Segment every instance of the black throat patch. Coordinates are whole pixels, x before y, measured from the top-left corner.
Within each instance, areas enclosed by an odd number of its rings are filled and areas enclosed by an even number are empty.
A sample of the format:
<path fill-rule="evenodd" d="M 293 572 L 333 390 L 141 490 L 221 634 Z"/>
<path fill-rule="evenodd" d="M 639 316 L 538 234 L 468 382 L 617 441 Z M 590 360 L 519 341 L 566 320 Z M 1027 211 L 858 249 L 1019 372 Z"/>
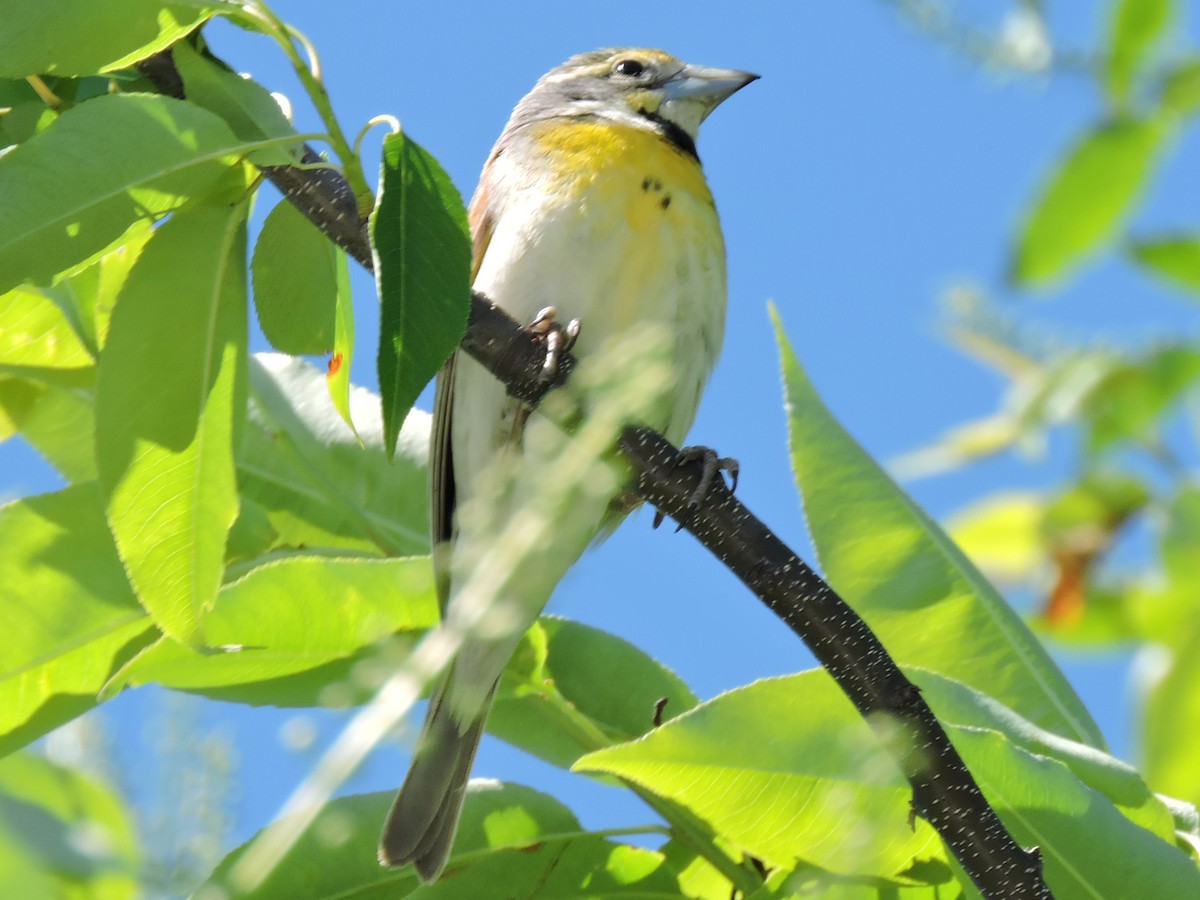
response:
<path fill-rule="evenodd" d="M 668 120 L 658 114 L 639 110 L 639 114 L 654 123 L 656 130 L 674 146 L 698 162 L 700 162 L 695 142 L 689 134 L 681 127 L 675 123 Z"/>

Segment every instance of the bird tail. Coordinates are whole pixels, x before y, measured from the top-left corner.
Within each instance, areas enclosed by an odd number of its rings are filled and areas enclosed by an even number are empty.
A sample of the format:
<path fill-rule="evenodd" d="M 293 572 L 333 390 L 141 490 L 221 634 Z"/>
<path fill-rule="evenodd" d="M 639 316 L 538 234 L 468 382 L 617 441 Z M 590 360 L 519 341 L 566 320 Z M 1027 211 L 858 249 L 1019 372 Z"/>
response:
<path fill-rule="evenodd" d="M 447 698 L 453 671 L 431 699 L 412 765 L 385 822 L 378 853 L 380 863 L 387 866 L 401 866 L 412 863 L 423 882 L 434 881 L 446 865 L 462 810 L 467 784 L 495 691 L 494 684 L 481 708 L 465 727 L 461 727 L 452 714 Z"/>

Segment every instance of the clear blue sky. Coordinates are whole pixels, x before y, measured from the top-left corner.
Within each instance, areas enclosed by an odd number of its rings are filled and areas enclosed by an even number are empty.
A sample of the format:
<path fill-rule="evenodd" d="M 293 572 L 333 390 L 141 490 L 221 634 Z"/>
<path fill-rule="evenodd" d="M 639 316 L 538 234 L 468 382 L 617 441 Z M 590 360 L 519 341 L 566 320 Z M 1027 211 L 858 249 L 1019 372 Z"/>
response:
<path fill-rule="evenodd" d="M 279 0 L 275 8 L 317 43 L 335 108 L 351 134 L 371 116 L 388 112 L 440 159 L 466 196 L 511 107 L 544 71 L 577 51 L 616 45 L 660 46 L 691 62 L 754 70 L 764 77 L 727 103 L 706 123 L 699 146 L 722 216 L 729 252 L 730 310 L 726 349 L 691 437 L 742 461 L 741 499 L 811 560 L 787 459 L 776 355 L 766 313 L 767 299 L 777 302 L 797 351 L 831 409 L 876 459 L 889 460 L 994 407 L 1000 380 L 953 350 L 937 333 L 939 293 L 960 278 L 971 278 L 1024 315 L 1057 324 L 1068 337 L 1102 334 L 1119 344 L 1195 326 L 1189 309 L 1117 261 L 1092 266 L 1065 292 L 1037 298 L 1008 295 L 1003 280 L 1009 237 L 1041 175 L 1075 133 L 1099 114 L 1100 98 L 1080 76 L 1008 78 L 985 72 L 905 24 L 884 0 L 715 3 L 325 3 Z M 809 668 L 812 659 L 797 640 L 688 536 L 652 530 L 644 513 L 583 562 L 564 583 L 550 610 L 614 631 L 675 668 L 703 698 L 763 676 Z M 203 721 L 232 733 L 241 759 L 234 839 L 241 840 L 270 818 L 306 771 L 312 757 L 284 751 L 277 732 L 294 713 L 205 703 Z M 651 818 L 635 800 L 536 762 L 489 738 L 480 754 L 475 774 L 522 781 L 559 794 L 591 827 L 638 823 Z M 1051 486 L 1070 469 L 1070 450 L 1059 440 L 1042 463 L 1001 458 L 959 474 L 910 484 L 914 497 L 936 516 L 945 516 L 998 486 Z M 1120 756 L 1131 754 L 1126 657 L 1068 657 L 1066 668 Z M 281 57 L 267 40 L 222 26 L 211 30 L 213 49 L 233 65 L 295 98 L 301 130 L 317 130 Z M 1200 184 L 1196 133 L 1189 147 L 1179 147 L 1137 220 L 1147 226 L 1185 226 L 1196 209 L 1179 186 Z M 142 725 L 158 706 L 155 691 L 142 690 L 109 703 L 104 714 L 125 759 L 144 758 L 151 750 Z M 1048 3 L 1055 35 L 1068 47 L 1094 46 L 1108 3 Z M 57 478 L 26 451 L 2 445 L 0 489 L 17 494 L 55 489 Z M 356 273 L 359 348 L 354 381 L 375 387 L 376 306 L 370 279 Z M 347 790 L 394 788 L 407 765 L 402 748 L 379 751 Z M 316 715 L 323 746 L 336 731 L 337 717 Z M 981 14 L 995 4 L 965 3 L 965 10 Z"/>

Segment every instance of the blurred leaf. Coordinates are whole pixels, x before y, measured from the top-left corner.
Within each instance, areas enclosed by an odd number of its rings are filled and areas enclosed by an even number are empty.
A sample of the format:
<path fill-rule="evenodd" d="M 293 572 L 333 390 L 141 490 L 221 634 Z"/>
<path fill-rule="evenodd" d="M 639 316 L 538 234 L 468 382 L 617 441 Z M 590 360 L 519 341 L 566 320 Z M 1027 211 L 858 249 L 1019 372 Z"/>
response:
<path fill-rule="evenodd" d="M 1167 668 L 1144 698 L 1143 749 L 1147 778 L 1162 792 L 1200 805 L 1200 768 L 1197 764 L 1196 736 L 1200 731 L 1200 616 L 1193 606 L 1190 622 L 1179 622 L 1180 641 L 1169 653 Z"/>
<path fill-rule="evenodd" d="M 1118 106 L 1128 102 L 1132 84 L 1157 39 L 1161 36 L 1172 15 L 1172 0 L 1117 0 L 1114 4 L 1106 78 L 1109 94 Z"/>
<path fill-rule="evenodd" d="M 569 767 L 579 756 L 596 748 L 589 735 L 611 744 L 633 739 L 652 730 L 656 701 L 665 697 L 664 722 L 694 707 L 698 701 L 678 676 L 634 646 L 613 635 L 579 623 L 546 616 L 536 623 L 507 668 L 487 729 L 508 742 L 557 765 Z"/>
<path fill-rule="evenodd" d="M 491 897 L 502 884 L 505 897 L 586 898 L 632 896 L 646 899 L 679 897 L 678 886 L 663 863 L 660 853 L 614 844 L 582 831 L 571 812 L 550 796 L 519 785 L 475 781 L 469 787 L 449 866 L 437 883 L 421 886 L 411 868 L 391 869 L 380 867 L 375 859 L 379 829 L 393 799 L 392 791 L 347 797 L 329 802 L 280 864 L 273 868 L 258 887 L 247 891 L 237 876 L 250 874 L 237 869 L 248 844 L 228 855 L 197 895 L 213 889 L 234 898 L 287 897 L 302 900 L 352 895 L 357 898 L 413 898 Z"/>
<path fill-rule="evenodd" d="M 240 171 L 226 183 L 227 193 L 211 202 L 195 204 L 158 229 L 136 263 L 118 299 L 100 366 L 96 405 L 96 446 L 98 470 L 106 491 L 108 520 L 138 598 L 165 633 L 186 644 L 203 645 L 201 622 L 220 585 L 227 532 L 237 516 L 234 450 L 245 412 L 246 368 L 245 202 L 246 174 Z"/>
<path fill-rule="evenodd" d="M 400 131 L 385 137 L 378 203 L 369 218 L 376 278 L 381 304 L 380 348 L 377 366 L 382 395 L 386 450 L 391 454 L 403 421 L 416 398 L 457 345 L 465 329 L 469 306 L 471 246 L 465 208 L 449 177 L 430 154 Z"/>
<path fill-rule="evenodd" d="M 265 508 L 282 547 L 327 547 L 394 556 L 425 554 L 429 551 L 427 473 L 430 415 L 414 409 L 405 421 L 393 461 L 389 463 L 383 447 L 379 396 L 356 386 L 349 395 L 354 418 L 363 425 L 364 442 L 360 444 L 334 408 L 324 385 L 325 375 L 305 361 L 276 354 L 259 354 L 250 360 L 251 403 L 249 421 L 237 458 L 239 487 L 245 496 Z"/>
<path fill-rule="evenodd" d="M 267 216 L 255 246 L 252 263 L 255 308 L 260 327 L 272 346 L 285 353 L 296 355 L 315 355 L 328 353 L 334 345 L 335 315 L 338 288 L 336 247 L 289 201 L 285 199 L 279 202 Z"/>
<path fill-rule="evenodd" d="M 0 30 L 0 76 L 13 77 L 41 74 L 84 75 L 124 68 L 170 45 L 193 29 L 219 6 L 219 2 L 187 2 L 165 3 L 160 0 L 105 0 L 104 4 L 89 0 L 47 0 L 37 3 L 9 1 L 3 4 L 4 29 Z"/>
<path fill-rule="evenodd" d="M 1117 366 L 1095 385 L 1084 404 L 1083 413 L 1090 426 L 1089 440 L 1092 450 L 1101 450 L 1119 441 L 1154 440 L 1161 429 L 1164 417 L 1185 391 L 1193 386 L 1200 375 L 1200 349 L 1189 345 L 1166 347 L 1152 351 L 1143 358 Z"/>
<path fill-rule="evenodd" d="M 1113 531 L 1130 516 L 1144 508 L 1150 498 L 1150 493 L 1141 479 L 1119 472 L 1094 471 L 1085 476 L 1077 483 L 1062 491 L 1046 505 L 1040 528 L 1042 536 L 1052 545 L 1060 546 L 1066 544 L 1091 548 L 1103 546 Z"/>
<path fill-rule="evenodd" d="M 1124 118 L 1102 125 L 1085 135 L 1066 155 L 1052 173 L 1033 204 L 1017 242 L 1013 274 L 1018 283 L 1041 287 L 1059 279 L 1112 236 L 1145 188 L 1158 153 L 1169 131 L 1160 120 Z"/>
<path fill-rule="evenodd" d="M 118 900 L 140 896 L 137 874 L 140 860 L 131 821 L 119 798 L 106 787 L 81 774 L 59 766 L 31 753 L 19 753 L 0 759 L 0 895 L 13 898 L 60 897 Z"/>
<path fill-rule="evenodd" d="M 277 680 L 345 658 L 398 632 L 427 629 L 438 622 L 438 610 L 429 557 L 383 560 L 308 557 L 284 558 L 265 563 L 222 589 L 204 623 L 206 639 L 226 651 L 197 653 L 165 637 L 136 657 L 105 689 L 110 693 L 118 687 L 154 682 L 170 688 L 206 693 L 209 688 L 225 688 L 276 679 L 276 705 L 293 705 L 286 683 Z M 223 690 L 221 699 L 235 699 L 235 695 Z"/>
<path fill-rule="evenodd" d="M 184 84 L 186 99 L 222 117 L 236 136 L 247 142 L 254 142 L 297 135 L 295 130 L 270 92 L 249 78 L 245 78 L 202 55 L 186 41 L 180 41 L 172 49 L 172 56 Z M 256 165 L 293 165 L 301 159 L 303 145 L 298 141 L 293 145 L 282 145 L 254 151 L 248 158 Z M 300 261 L 302 257 L 298 252 L 295 260 Z"/>
<path fill-rule="evenodd" d="M 1162 86 L 1160 101 L 1163 109 L 1181 116 L 1190 116 L 1200 110 L 1200 59 L 1193 58 L 1178 66 L 1169 73 Z"/>
<path fill-rule="evenodd" d="M 353 299 L 350 282 L 348 257 L 341 248 L 336 248 L 336 293 L 333 355 L 329 361 L 326 376 L 330 398 L 339 414 L 363 445 L 362 439 L 354 423 L 350 406 L 351 368 L 354 356 L 355 333 Z"/>
<path fill-rule="evenodd" d="M 95 705 L 97 693 L 113 670 L 158 635 L 132 594 L 103 517 L 103 498 L 97 485 L 88 484 L 18 501 L 0 509 L 0 621 L 4 622 L 5 639 L 0 642 L 0 756 L 26 744 Z"/>
<path fill-rule="evenodd" d="M 1046 503 L 1040 495 L 1027 492 L 1002 492 L 989 497 L 954 515 L 946 524 L 947 531 L 970 560 L 992 579 L 1020 583 L 1028 581 L 1045 562 L 1046 555 L 1040 531 Z"/>
<path fill-rule="evenodd" d="M 1165 572 L 1172 587 L 1187 592 L 1200 592 L 1200 500 L 1200 488 L 1192 486 L 1183 488 L 1174 499 L 1168 513 L 1167 525 L 1162 540 L 1161 548 Z"/>
<path fill-rule="evenodd" d="M 862 615 L 899 663 L 919 664 L 952 677 L 994 697 L 1047 730 L 1096 746 L 1103 746 L 1103 738 L 1080 699 L 1028 628 L 943 532 L 881 470 L 847 434 L 820 401 L 788 343 L 777 314 L 773 309 L 789 412 L 789 445 L 809 527 L 829 583 Z"/>
<path fill-rule="evenodd" d="M 913 831 L 907 823 L 912 790 L 857 712 L 824 671 L 816 670 L 796 675 L 759 681 L 710 700 L 632 742 L 604 749 L 583 757 L 573 767 L 579 771 L 615 775 L 683 806 L 712 826 L 718 835 L 772 868 L 791 865 L 797 858 L 830 871 L 894 879 L 916 859 L 939 859 L 946 853 L 932 828 L 921 820 Z"/>
<path fill-rule="evenodd" d="M 116 241 L 137 220 L 159 217 L 209 188 L 233 163 L 242 146 L 218 117 L 191 104 L 161 96 L 130 94 L 99 97 L 67 111 L 49 128 L 0 158 L 0 179 L 5 199 L 0 205 L 0 292 L 26 281 L 45 285 L 58 273 L 83 263 Z"/>
<path fill-rule="evenodd" d="M 1138 240 L 1130 248 L 1134 259 L 1146 269 L 1174 286 L 1183 288 L 1193 295 L 1200 295 L 1200 236 L 1193 235 L 1176 237 Z"/>

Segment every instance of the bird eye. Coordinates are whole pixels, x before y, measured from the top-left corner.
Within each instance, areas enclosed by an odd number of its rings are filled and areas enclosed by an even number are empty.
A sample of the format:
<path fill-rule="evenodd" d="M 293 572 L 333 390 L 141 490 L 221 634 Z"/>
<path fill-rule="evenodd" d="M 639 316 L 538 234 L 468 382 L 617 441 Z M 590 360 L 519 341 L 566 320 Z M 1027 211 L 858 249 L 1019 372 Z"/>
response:
<path fill-rule="evenodd" d="M 613 73 L 627 77 L 635 78 L 640 75 L 645 71 L 645 66 L 641 61 L 634 59 L 622 59 L 613 65 Z"/>

